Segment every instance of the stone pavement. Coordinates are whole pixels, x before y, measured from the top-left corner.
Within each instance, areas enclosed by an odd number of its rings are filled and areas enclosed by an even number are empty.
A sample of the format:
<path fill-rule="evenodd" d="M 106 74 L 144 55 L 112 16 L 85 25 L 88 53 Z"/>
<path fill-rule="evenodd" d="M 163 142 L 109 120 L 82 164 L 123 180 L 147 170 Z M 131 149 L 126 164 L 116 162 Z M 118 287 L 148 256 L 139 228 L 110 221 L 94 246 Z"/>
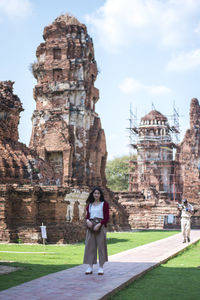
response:
<path fill-rule="evenodd" d="M 4 291 L 0 292 L 0 299 L 3 300 L 56 300 L 66 300 L 70 299 L 79 300 L 87 300 L 108 299 L 113 292 L 120 289 L 133 281 L 149 270 L 162 263 L 174 256 L 190 244 L 196 243 L 200 238 L 200 230 L 191 230 L 191 242 L 183 244 L 181 233 L 175 235 L 164 239 L 131 249 L 109 257 L 109 262 L 105 264 L 104 271 L 105 273 L 102 277 L 97 275 L 98 266 L 95 266 L 94 271 L 92 275 L 86 275 L 84 274 L 86 266 L 82 265 L 69 269 L 51 274 L 8 289 Z"/>

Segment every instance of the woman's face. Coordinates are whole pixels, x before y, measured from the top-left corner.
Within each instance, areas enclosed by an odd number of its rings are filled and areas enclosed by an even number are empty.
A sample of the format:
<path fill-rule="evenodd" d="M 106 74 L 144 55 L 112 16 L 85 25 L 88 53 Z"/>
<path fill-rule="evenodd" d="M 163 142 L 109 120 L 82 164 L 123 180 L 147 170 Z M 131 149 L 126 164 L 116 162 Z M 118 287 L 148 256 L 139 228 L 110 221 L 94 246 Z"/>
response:
<path fill-rule="evenodd" d="M 100 190 L 95 190 L 93 194 L 94 199 L 98 201 L 99 200 L 101 195 L 99 191 Z"/>

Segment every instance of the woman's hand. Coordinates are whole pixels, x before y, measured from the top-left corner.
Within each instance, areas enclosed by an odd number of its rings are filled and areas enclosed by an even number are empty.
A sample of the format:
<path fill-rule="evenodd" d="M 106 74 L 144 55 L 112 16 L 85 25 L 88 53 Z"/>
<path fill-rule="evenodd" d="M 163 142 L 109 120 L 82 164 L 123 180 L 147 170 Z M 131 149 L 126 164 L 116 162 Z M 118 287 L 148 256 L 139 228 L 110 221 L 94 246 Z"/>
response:
<path fill-rule="evenodd" d="M 98 224 L 94 226 L 93 230 L 96 231 L 98 231 L 100 229 L 101 225 L 101 223 L 98 223 Z"/>
<path fill-rule="evenodd" d="M 88 228 L 92 228 L 93 226 L 93 224 L 88 218 L 86 222 Z"/>

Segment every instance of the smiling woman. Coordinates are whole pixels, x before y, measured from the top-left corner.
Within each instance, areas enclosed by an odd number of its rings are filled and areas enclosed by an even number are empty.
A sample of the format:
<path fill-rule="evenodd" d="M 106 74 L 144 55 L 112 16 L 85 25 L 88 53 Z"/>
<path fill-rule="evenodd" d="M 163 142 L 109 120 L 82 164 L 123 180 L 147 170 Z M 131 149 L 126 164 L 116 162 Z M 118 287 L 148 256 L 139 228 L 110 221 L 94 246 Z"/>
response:
<path fill-rule="evenodd" d="M 97 250 L 98 248 L 99 260 L 99 266 L 98 275 L 104 275 L 103 267 L 104 263 L 108 260 L 107 248 L 106 237 L 106 229 L 107 223 L 109 219 L 109 207 L 108 203 L 104 200 L 104 196 L 102 190 L 96 186 L 90 194 L 87 200 L 88 204 L 87 209 L 86 224 L 87 226 L 86 241 L 84 257 L 84 263 L 89 265 L 85 273 L 86 275 L 93 274 L 93 264 L 97 264 Z"/>

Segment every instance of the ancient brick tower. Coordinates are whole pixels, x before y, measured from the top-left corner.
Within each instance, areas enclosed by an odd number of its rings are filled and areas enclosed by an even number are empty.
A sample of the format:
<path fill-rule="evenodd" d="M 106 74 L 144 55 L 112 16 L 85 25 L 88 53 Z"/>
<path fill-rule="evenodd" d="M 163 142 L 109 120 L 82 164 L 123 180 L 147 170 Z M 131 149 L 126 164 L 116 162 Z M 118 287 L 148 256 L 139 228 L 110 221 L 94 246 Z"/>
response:
<path fill-rule="evenodd" d="M 146 198 L 151 198 L 152 194 L 158 197 L 158 195 L 163 193 L 172 199 L 172 198 L 177 197 L 177 185 L 176 183 L 177 179 L 175 175 L 175 167 L 177 163 L 173 159 L 173 149 L 177 146 L 172 141 L 170 133 L 170 127 L 167 118 L 155 109 L 141 119 L 140 125 L 138 129 L 134 129 L 137 131 L 137 141 L 135 145 L 133 145 L 137 150 L 137 160 L 135 163 L 135 171 L 130 174 L 130 178 L 129 191 L 142 191 Z"/>
<path fill-rule="evenodd" d="M 94 86 L 97 74 L 97 67 L 94 54 L 93 42 L 87 32 L 86 26 L 73 17 L 67 14 L 59 17 L 50 25 L 45 27 L 43 35 L 45 42 L 40 44 L 36 51 L 37 61 L 32 67 L 34 76 L 37 80 L 37 84 L 34 89 L 34 96 L 36 103 L 36 109 L 33 114 L 32 120 L 33 124 L 30 146 L 33 149 L 44 159 L 48 161 L 54 167 L 59 183 L 66 185 L 100 185 L 105 184 L 106 145 L 104 132 L 101 126 L 100 119 L 95 111 L 95 104 L 98 100 L 99 96 L 99 91 Z"/>
<path fill-rule="evenodd" d="M 10 81 L 0 81 L 0 183 L 18 183 L 22 184 L 44 182 L 48 179 L 47 178 L 51 180 L 54 176 L 52 168 L 44 161 L 38 158 L 37 154 L 32 151 L 23 144 L 18 141 L 18 126 L 20 118 L 20 112 L 23 111 L 22 103 L 17 95 L 13 94 L 13 86 L 14 82 Z"/>
<path fill-rule="evenodd" d="M 10 81 L 0 81 L 0 140 L 7 139 L 7 140 L 11 140 L 15 142 L 17 142 L 19 137 L 18 131 L 18 127 L 20 116 L 20 112 L 24 110 L 23 109 L 21 102 L 18 96 L 13 94 L 13 86 L 14 82 Z"/>
<path fill-rule="evenodd" d="M 199 101 L 195 98 L 191 99 L 190 112 L 190 128 L 186 132 L 183 140 L 180 146 L 179 153 L 176 158 L 180 160 L 180 168 L 182 180 L 181 185 L 182 183 L 183 189 L 183 197 L 187 198 L 194 203 L 200 203 L 200 108 Z"/>

